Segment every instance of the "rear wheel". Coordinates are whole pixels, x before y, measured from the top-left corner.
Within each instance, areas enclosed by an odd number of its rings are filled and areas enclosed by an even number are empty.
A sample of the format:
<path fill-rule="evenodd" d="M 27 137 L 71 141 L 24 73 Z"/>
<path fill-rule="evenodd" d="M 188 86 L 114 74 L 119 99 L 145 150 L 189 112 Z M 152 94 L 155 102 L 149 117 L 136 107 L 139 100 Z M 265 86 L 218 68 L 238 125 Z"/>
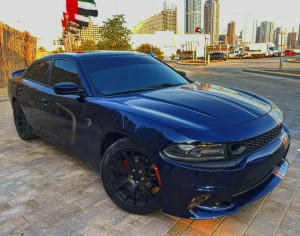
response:
<path fill-rule="evenodd" d="M 22 107 L 18 101 L 15 101 L 13 104 L 13 113 L 14 121 L 16 128 L 17 131 L 21 139 L 26 140 L 30 140 L 36 138 L 36 137 L 32 132 L 32 130 L 27 121 L 24 113 Z"/>
<path fill-rule="evenodd" d="M 101 176 L 104 188 L 114 203 L 123 209 L 131 213 L 138 214 L 149 214 L 158 211 L 161 207 L 160 182 L 160 178 L 156 166 L 152 164 L 145 152 L 135 143 L 131 140 L 127 138 L 122 138 L 108 148 L 103 157 L 101 164 Z"/>

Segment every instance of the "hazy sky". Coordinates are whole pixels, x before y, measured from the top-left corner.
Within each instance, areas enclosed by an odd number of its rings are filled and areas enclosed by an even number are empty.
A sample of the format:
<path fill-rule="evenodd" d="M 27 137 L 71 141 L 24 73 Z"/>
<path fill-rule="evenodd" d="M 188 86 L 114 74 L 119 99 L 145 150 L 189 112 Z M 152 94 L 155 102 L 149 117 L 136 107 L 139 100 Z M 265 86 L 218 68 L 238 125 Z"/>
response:
<path fill-rule="evenodd" d="M 32 34 L 42 39 L 39 44 L 43 44 L 48 45 L 56 36 L 61 35 L 61 23 L 62 13 L 65 9 L 65 0 L 16 0 L 6 1 L 0 0 L 3 1 L 0 8 L 0 20 L 9 25 L 22 31 L 27 30 Z M 237 34 L 242 28 L 243 20 L 246 13 L 255 13 L 260 21 L 275 21 L 275 27 L 282 26 L 287 27 L 291 32 L 293 25 L 298 32 L 300 21 L 300 0 L 287 0 L 283 1 L 265 0 L 220 0 L 220 33 L 227 28 L 228 22 L 234 20 L 237 24 Z M 95 0 L 99 12 L 99 16 L 93 20 L 100 25 L 106 19 L 115 14 L 125 14 L 128 29 L 132 27 L 139 22 L 161 11 L 163 6 L 163 0 Z M 178 20 L 183 23 L 183 4 L 186 0 L 168 0 L 178 4 L 178 11 L 182 13 Z"/>

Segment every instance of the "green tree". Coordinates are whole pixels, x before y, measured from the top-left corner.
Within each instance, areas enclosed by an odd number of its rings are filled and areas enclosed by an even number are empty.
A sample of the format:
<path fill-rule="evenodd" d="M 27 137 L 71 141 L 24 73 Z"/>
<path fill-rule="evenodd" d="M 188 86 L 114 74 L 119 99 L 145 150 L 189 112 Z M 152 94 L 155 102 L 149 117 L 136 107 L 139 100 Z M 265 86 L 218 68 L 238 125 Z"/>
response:
<path fill-rule="evenodd" d="M 159 47 L 152 46 L 151 44 L 145 43 L 143 44 L 142 44 L 138 47 L 136 49 L 137 52 L 139 52 L 147 54 L 152 54 L 150 53 L 155 52 L 155 57 L 156 57 L 161 60 L 164 58 L 163 53 L 160 49 Z"/>
<path fill-rule="evenodd" d="M 42 52 L 46 52 L 47 51 L 43 46 L 39 46 L 41 47 L 38 47 L 37 51 Z"/>
<path fill-rule="evenodd" d="M 98 48 L 96 44 L 93 40 L 90 40 L 82 42 L 80 46 L 79 47 L 75 47 L 75 51 L 86 51 L 97 50 Z M 73 48 L 74 50 L 74 46 L 73 44 Z"/>
<path fill-rule="evenodd" d="M 58 47 L 58 48 L 50 53 L 54 54 L 63 53 L 64 51 L 62 47 Z"/>
<path fill-rule="evenodd" d="M 122 15 L 114 15 L 113 18 L 103 22 L 103 26 L 101 28 L 101 39 L 98 43 L 98 49 L 103 50 L 122 50 L 124 51 L 131 50 L 132 47 L 130 41 L 131 40 L 130 35 L 131 33 L 129 29 L 125 27 L 126 23 L 124 14 L 120 14 Z"/>

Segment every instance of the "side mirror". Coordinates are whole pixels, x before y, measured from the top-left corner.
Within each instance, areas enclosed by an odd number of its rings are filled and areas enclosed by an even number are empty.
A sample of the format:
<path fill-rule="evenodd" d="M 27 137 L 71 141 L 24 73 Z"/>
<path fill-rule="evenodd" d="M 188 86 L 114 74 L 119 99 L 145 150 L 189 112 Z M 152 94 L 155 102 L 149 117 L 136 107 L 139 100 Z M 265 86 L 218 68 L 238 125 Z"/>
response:
<path fill-rule="evenodd" d="M 180 75 L 185 77 L 186 76 L 186 72 L 184 71 L 178 71 L 176 72 L 180 74 Z"/>
<path fill-rule="evenodd" d="M 56 94 L 61 95 L 75 94 L 79 94 L 83 92 L 83 91 L 81 88 L 80 90 L 77 84 L 68 82 L 64 82 L 62 83 L 58 83 L 54 85 L 54 90 Z"/>

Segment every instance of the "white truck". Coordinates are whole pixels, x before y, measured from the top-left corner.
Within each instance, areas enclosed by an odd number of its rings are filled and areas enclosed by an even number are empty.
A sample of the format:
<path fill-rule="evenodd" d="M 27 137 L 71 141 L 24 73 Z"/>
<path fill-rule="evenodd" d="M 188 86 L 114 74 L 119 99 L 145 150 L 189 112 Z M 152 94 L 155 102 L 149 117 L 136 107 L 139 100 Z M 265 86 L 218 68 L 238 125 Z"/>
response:
<path fill-rule="evenodd" d="M 279 56 L 278 48 L 276 47 L 274 43 L 268 42 L 270 43 L 259 43 L 249 44 L 248 47 L 250 52 L 253 51 L 260 51 L 262 57 L 275 56 Z"/>

